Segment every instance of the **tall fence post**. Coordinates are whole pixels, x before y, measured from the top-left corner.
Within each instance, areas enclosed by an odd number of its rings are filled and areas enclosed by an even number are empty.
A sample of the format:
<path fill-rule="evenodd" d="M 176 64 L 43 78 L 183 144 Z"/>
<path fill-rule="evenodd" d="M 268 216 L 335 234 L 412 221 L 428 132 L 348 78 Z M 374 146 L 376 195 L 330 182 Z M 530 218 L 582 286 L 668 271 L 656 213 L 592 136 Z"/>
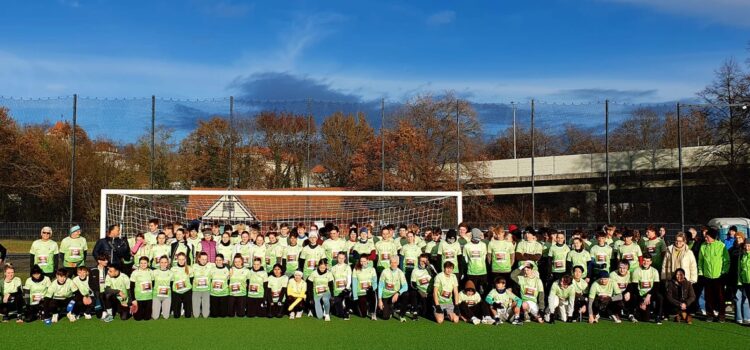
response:
<path fill-rule="evenodd" d="M 684 194 L 683 171 L 682 144 L 682 136 L 681 113 L 681 106 L 679 101 L 676 106 L 677 135 L 678 151 L 679 184 L 680 190 L 680 215 L 681 231 L 685 232 Z"/>
<path fill-rule="evenodd" d="M 381 126 L 380 130 L 381 140 L 381 191 L 385 191 L 385 146 L 384 123 L 385 118 L 384 105 L 384 98 L 381 98 Z"/>
<path fill-rule="evenodd" d="M 536 228 L 535 205 L 535 125 L 534 127 L 535 119 L 535 102 L 532 98 L 531 103 L 531 129 L 530 133 L 531 137 L 531 183 L 532 211 L 532 227 Z"/>
<path fill-rule="evenodd" d="M 154 190 L 154 180 L 155 158 L 155 95 L 152 95 L 151 114 L 151 125 L 150 156 L 150 188 Z"/>
<path fill-rule="evenodd" d="M 516 106 L 514 102 L 511 102 L 512 108 L 512 113 L 513 121 L 512 119 L 513 137 L 513 158 L 517 160 L 517 138 L 516 131 L 517 133 L 516 116 Z"/>
<path fill-rule="evenodd" d="M 606 192 L 607 204 L 606 206 L 607 224 L 611 224 L 611 204 L 610 189 L 611 185 L 610 180 L 609 148 L 609 100 L 605 100 L 605 156 L 606 178 Z"/>
<path fill-rule="evenodd" d="M 235 131 L 233 121 L 234 123 L 234 97 L 230 95 L 229 102 L 229 128 L 230 142 L 229 146 L 228 175 L 228 188 L 230 191 L 233 187 L 233 159 L 234 137 L 234 133 Z"/>
<path fill-rule="evenodd" d="M 456 155 L 456 190 L 460 192 L 460 113 L 459 100 L 457 97 L 456 102 L 456 148 L 457 146 Z"/>
<path fill-rule="evenodd" d="M 77 94 L 73 94 L 73 105 L 71 139 L 71 165 L 70 182 L 69 205 L 69 225 L 72 225 L 74 213 L 74 194 L 75 188 L 76 166 L 76 151 L 77 147 L 76 143 L 77 139 L 76 133 L 77 123 Z"/>

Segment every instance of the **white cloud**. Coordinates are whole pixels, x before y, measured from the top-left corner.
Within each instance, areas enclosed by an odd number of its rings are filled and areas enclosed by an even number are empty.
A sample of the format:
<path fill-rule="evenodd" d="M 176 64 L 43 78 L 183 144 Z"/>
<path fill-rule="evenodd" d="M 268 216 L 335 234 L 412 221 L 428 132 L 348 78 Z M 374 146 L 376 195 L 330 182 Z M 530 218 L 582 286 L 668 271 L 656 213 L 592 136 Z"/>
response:
<path fill-rule="evenodd" d="M 654 9 L 658 11 L 683 16 L 687 16 L 706 19 L 711 21 L 727 25 L 741 27 L 746 27 L 750 26 L 750 21 L 747 19 L 750 14 L 750 0 L 642 0 L 599 0 L 601 1 L 628 4 Z"/>
<path fill-rule="evenodd" d="M 455 21 L 456 16 L 456 12 L 451 10 L 447 10 L 443 11 L 437 12 L 427 16 L 426 23 L 430 25 L 442 25 L 449 24 Z"/>

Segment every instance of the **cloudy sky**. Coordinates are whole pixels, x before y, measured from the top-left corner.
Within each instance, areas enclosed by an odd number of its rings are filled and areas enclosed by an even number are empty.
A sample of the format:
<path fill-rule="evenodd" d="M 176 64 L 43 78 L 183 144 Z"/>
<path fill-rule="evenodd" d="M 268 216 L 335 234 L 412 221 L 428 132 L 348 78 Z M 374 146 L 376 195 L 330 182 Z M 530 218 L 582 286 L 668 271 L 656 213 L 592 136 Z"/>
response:
<path fill-rule="evenodd" d="M 263 99 L 306 99 L 353 101 L 386 98 L 399 101 L 415 94 L 451 90 L 479 102 L 504 102 L 534 97 L 550 101 L 589 101 L 607 98 L 627 102 L 659 102 L 693 97 L 712 77 L 712 71 L 728 57 L 744 60 L 750 35 L 750 0 L 656 0 L 442 1 L 265 1 L 213 0 L 155 1 L 57 0 L 39 1 L 5 0 L 0 17 L 0 95 L 23 97 L 56 96 L 74 94 L 103 97 L 147 97 L 196 98 L 234 95 Z"/>

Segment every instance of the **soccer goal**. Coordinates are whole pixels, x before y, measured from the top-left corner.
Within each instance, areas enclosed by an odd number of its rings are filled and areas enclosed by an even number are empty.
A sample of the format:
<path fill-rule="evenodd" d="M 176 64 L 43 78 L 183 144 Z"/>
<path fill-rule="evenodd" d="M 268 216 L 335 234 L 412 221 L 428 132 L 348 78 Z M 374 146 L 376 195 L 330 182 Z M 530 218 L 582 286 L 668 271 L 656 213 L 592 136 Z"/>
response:
<path fill-rule="evenodd" d="M 265 231 L 273 224 L 287 223 L 292 226 L 299 222 L 320 224 L 329 222 L 345 227 L 352 221 L 360 224 L 371 223 L 377 227 L 388 224 L 416 224 L 421 227 L 428 226 L 454 227 L 462 221 L 462 192 L 339 191 L 314 190 L 276 191 L 225 190 L 150 190 L 103 189 L 101 193 L 100 222 L 100 235 L 104 237 L 107 225 L 120 225 L 122 235 L 129 237 L 146 230 L 148 219 L 157 218 L 163 223 L 179 222 L 186 226 L 191 223 L 258 223 Z"/>

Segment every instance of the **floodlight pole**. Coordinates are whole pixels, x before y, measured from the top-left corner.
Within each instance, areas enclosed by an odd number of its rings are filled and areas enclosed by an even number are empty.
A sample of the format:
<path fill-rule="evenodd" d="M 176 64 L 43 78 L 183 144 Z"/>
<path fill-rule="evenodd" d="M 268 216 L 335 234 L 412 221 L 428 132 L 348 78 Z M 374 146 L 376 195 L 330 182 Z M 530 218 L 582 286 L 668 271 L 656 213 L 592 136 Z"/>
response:
<path fill-rule="evenodd" d="M 74 212 L 74 198 L 76 166 L 76 143 L 77 139 L 76 135 L 77 121 L 77 94 L 73 94 L 73 99 L 72 129 L 71 134 L 71 164 L 70 183 L 69 206 L 69 225 L 72 225 Z"/>
<path fill-rule="evenodd" d="M 535 117 L 535 102 L 532 98 L 531 103 L 531 132 L 530 130 L 531 138 L 531 182 L 532 216 L 532 227 L 536 228 L 535 205 L 535 129 L 534 125 Z"/>
<path fill-rule="evenodd" d="M 605 100 L 605 156 L 606 178 L 606 190 L 607 204 L 606 208 L 607 216 L 607 225 L 611 224 L 611 208 L 610 185 L 610 175 L 609 152 L 609 100 Z"/>

